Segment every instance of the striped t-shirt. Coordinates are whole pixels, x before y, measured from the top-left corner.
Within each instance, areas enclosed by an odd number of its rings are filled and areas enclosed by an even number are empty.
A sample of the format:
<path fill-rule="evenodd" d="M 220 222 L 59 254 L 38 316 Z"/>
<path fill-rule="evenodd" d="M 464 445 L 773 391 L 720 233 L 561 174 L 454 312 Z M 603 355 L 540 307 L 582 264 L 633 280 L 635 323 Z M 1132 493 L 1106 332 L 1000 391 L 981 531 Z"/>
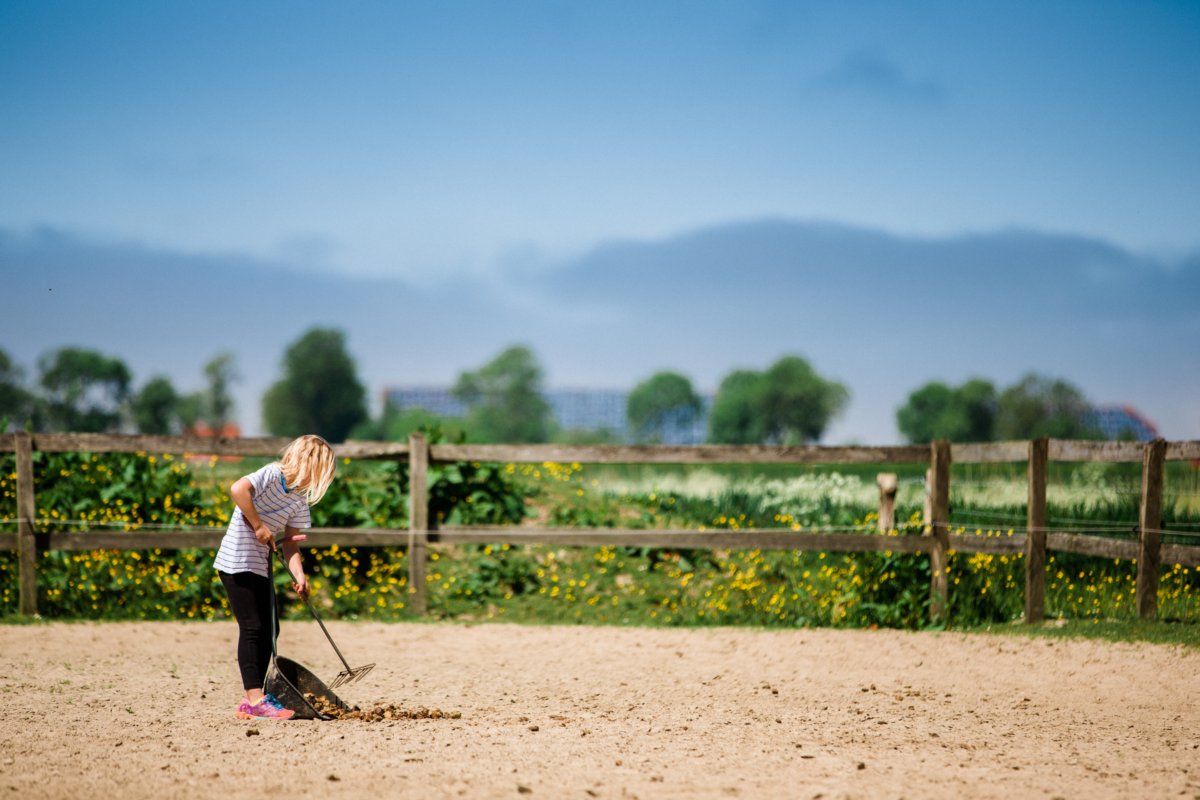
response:
<path fill-rule="evenodd" d="M 305 494 L 287 490 L 281 468 L 276 461 L 246 476 L 253 488 L 252 502 L 262 521 L 278 539 L 286 527 L 305 529 L 311 527 L 310 509 Z M 235 503 L 235 509 L 215 559 L 215 569 L 227 573 L 250 572 L 269 578 L 271 552 L 269 547 L 258 542 L 251 526 Z"/>

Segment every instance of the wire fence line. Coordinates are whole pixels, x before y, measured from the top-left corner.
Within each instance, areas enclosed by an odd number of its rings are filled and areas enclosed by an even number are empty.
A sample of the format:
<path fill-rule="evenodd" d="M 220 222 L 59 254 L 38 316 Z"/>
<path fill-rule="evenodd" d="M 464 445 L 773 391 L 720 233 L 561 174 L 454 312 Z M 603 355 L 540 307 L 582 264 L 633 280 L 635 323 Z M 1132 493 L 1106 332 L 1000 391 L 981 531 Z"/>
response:
<path fill-rule="evenodd" d="M 80 527 L 79 534 L 94 530 L 151 531 L 165 531 L 182 532 L 189 531 L 222 532 L 228 529 L 223 525 L 192 525 L 131 521 L 101 521 L 52 517 L 25 518 L 7 517 L 0 519 L 0 525 L 18 525 L 25 521 L 35 526 L 63 525 Z M 742 526 L 736 529 L 717 526 L 701 526 L 685 529 L 642 528 L 638 530 L 667 534 L 684 534 L 715 531 L 784 533 L 788 532 L 831 533 L 856 533 L 868 535 L 905 535 L 906 530 L 925 527 L 923 523 L 880 531 L 876 524 L 846 525 L 812 525 L 798 523 L 786 526 Z M 1060 525 L 1032 527 L 1022 524 L 1008 524 L 994 528 L 988 527 L 988 533 L 1026 534 L 1031 531 L 1089 534 L 1105 534 L 1120 533 L 1137 535 L 1139 528 L 1136 522 L 1122 524 L 1115 522 L 1109 526 L 1091 525 L 1067 529 Z M 1154 533 L 1200 539 L 1200 534 L 1169 528 L 1148 528 Z M 542 526 L 514 526 L 507 526 L 515 536 L 525 532 L 535 536 Z M 959 515 L 989 518 L 997 516 L 1015 520 L 1014 515 L 990 515 L 985 512 L 958 512 Z M 956 524 L 952 516 L 950 530 L 975 528 L 976 532 L 984 529 L 976 523 Z M 581 530 L 604 531 L 604 527 L 585 528 L 580 526 Z M 1183 523 L 1189 525 L 1200 525 L 1200 523 Z"/>
<path fill-rule="evenodd" d="M 206 531 L 225 531 L 226 525 L 193 525 L 139 521 L 73 519 L 62 517 L 0 517 L 0 526 L 18 526 L 23 522 L 44 527 L 55 525 L 79 527 L 84 533 L 88 530 Z M 1139 530 L 1137 521 L 1107 520 L 1090 520 L 1056 517 L 1049 517 L 1048 521 L 1059 523 L 1031 529 L 1049 531 L 1063 530 L 1065 524 L 1072 524 L 1071 532 L 1086 533 L 1109 533 L 1120 532 L 1136 534 Z M 795 523 L 783 526 L 740 526 L 736 528 L 700 525 L 686 530 L 691 531 L 727 530 L 837 532 L 881 533 L 874 522 L 855 525 L 832 525 Z M 962 522 L 959 517 L 969 517 L 975 520 L 1004 520 L 1003 529 L 1023 533 L 1032 530 L 1024 523 L 1026 516 L 984 511 L 954 511 L 951 516 L 950 528 L 981 528 L 977 521 Z M 925 528 L 924 522 L 889 528 L 889 532 L 900 533 L 913 528 Z M 1182 535 L 1190 535 L 1186 532 L 1169 528 L 1154 528 L 1155 532 Z M 535 532 L 540 526 L 511 525 L 512 530 L 518 533 L 523 527 Z M 1184 522 L 1175 524 L 1200 528 L 1200 523 Z M 595 530 L 604 530 L 599 525 Z"/>

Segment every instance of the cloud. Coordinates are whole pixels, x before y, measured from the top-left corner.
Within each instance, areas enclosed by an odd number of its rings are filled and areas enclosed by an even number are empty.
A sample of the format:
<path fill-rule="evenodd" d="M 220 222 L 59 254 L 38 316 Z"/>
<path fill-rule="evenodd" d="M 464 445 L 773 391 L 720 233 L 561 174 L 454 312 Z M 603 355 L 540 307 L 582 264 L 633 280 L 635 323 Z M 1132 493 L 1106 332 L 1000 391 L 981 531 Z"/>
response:
<path fill-rule="evenodd" d="M 929 78 L 918 78 L 909 74 L 899 65 L 879 49 L 872 48 L 852 52 L 830 70 L 818 77 L 816 84 L 824 90 L 895 102 L 934 104 L 943 102 L 947 94 L 946 87 L 939 81 Z"/>
<path fill-rule="evenodd" d="M 329 269 L 342 249 L 336 239 L 316 233 L 295 234 L 281 240 L 276 247 L 278 257 L 287 263 L 302 267 L 324 269 Z"/>

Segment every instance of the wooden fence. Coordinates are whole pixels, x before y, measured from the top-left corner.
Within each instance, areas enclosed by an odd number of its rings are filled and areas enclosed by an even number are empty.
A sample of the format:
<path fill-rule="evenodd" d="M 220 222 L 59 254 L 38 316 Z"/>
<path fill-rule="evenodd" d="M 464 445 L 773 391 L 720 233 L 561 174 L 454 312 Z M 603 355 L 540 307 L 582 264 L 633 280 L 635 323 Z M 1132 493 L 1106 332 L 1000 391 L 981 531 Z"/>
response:
<path fill-rule="evenodd" d="M 1038 623 L 1044 616 L 1046 551 L 1059 551 L 1137 561 L 1136 605 L 1142 618 L 1156 616 L 1159 569 L 1163 563 L 1200 566 L 1200 546 L 1163 545 L 1160 514 L 1165 461 L 1200 460 L 1200 441 L 1098 442 L 1041 439 L 1028 442 L 956 444 L 940 441 L 928 446 L 832 447 L 812 446 L 433 445 L 416 433 L 407 443 L 351 442 L 334 446 L 339 458 L 408 461 L 410 469 L 410 521 L 408 529 L 315 528 L 309 531 L 307 546 L 399 547 L 408 549 L 410 609 L 419 616 L 427 613 L 426 562 L 430 546 L 478 543 L 543 544 L 685 548 L 927 553 L 931 562 L 931 618 L 943 621 L 948 611 L 947 559 L 949 551 L 1025 554 L 1025 621 Z M 862 533 L 816 533 L 777 529 L 725 531 L 555 528 L 505 526 L 436 528 L 429 519 L 428 469 L 431 464 L 458 462 L 630 464 L 714 464 L 927 465 L 927 534 L 883 537 Z M 32 452 L 130 452 L 265 457 L 276 456 L 288 440 L 275 438 L 212 438 L 70 434 L 0 433 L 0 453 L 16 452 L 18 531 L 0 534 L 0 548 L 19 551 L 19 612 L 37 614 L 37 552 L 45 550 L 216 548 L 224 529 L 200 528 L 171 531 L 35 531 L 36 506 Z M 1142 479 L 1136 542 L 1046 528 L 1046 466 L 1051 462 L 1142 462 Z M 949 509 L 951 463 L 1028 463 L 1027 533 L 1006 538 L 952 534 Z M 881 478 L 882 513 L 888 513 L 888 496 L 895 483 Z"/>

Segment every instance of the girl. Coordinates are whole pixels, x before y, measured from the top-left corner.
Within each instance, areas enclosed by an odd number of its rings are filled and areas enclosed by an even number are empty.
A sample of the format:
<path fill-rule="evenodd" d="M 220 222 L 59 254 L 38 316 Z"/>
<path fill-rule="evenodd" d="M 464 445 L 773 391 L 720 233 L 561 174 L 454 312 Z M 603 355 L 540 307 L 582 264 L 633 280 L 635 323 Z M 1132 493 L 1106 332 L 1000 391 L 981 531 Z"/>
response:
<path fill-rule="evenodd" d="M 277 699 L 262 690 L 272 651 L 272 637 L 279 624 L 270 576 L 277 536 L 284 534 L 279 540 L 296 592 L 306 597 L 309 589 L 298 544 L 298 531 L 311 527 L 310 507 L 323 497 L 335 474 L 335 460 L 331 446 L 320 436 L 307 435 L 294 440 L 282 451 L 281 459 L 235 481 L 229 490 L 236 507 L 214 561 L 239 627 L 237 655 L 245 695 L 235 714 L 240 719 L 290 719 L 295 713 L 281 706 Z"/>

